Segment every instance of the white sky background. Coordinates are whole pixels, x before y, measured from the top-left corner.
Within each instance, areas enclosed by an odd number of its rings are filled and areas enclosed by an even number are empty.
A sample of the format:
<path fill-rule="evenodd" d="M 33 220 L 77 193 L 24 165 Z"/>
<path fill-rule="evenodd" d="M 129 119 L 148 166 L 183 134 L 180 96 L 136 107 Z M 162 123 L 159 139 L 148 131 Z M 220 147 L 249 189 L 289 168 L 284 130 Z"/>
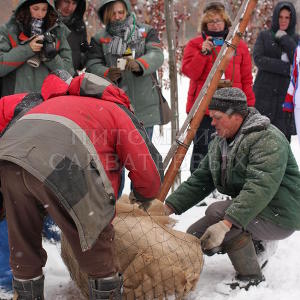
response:
<path fill-rule="evenodd" d="M 292 300 L 300 300 L 300 261 L 299 257 L 300 245 L 300 232 L 296 232 L 290 238 L 280 241 L 276 252 L 270 259 L 263 272 L 267 280 L 257 287 L 253 287 L 247 292 L 243 290 L 234 290 L 229 295 L 221 294 L 218 290 L 223 289 L 225 283 L 230 283 L 235 273 L 227 255 L 217 255 L 210 257 L 205 257 L 205 263 L 196 290 L 187 299 L 216 300 L 283 300 L 287 299 Z M 47 300 L 78 300 L 83 299 L 74 283 L 71 280 L 69 274 L 60 257 L 60 245 L 55 245 L 45 242 L 44 246 L 48 254 L 48 260 L 44 270 L 45 276 L 45 296 Z M 174 217 L 179 221 L 174 229 L 185 231 L 189 226 L 203 215 L 206 207 L 194 207 L 182 215 Z M 186 116 L 185 111 L 186 98 L 189 80 L 186 78 L 179 78 L 179 99 L 180 125 L 183 123 Z M 169 149 L 170 145 L 169 134 L 162 136 L 159 135 L 159 129 L 157 125 L 154 132 L 153 141 L 155 145 L 164 157 Z M 189 165 L 191 150 L 190 149 L 182 165 L 182 180 L 186 179 L 189 175 Z M 300 166 L 300 147 L 296 136 L 292 138 L 291 145 L 299 166 Z M 124 193 L 128 193 L 130 189 L 130 183 L 128 178 L 126 178 Z M 7 299 L 10 295 L 0 291 L 0 299 Z M 166 131 L 170 130 L 170 123 L 163 128 Z M 166 92 L 164 92 L 166 98 L 169 98 Z"/>

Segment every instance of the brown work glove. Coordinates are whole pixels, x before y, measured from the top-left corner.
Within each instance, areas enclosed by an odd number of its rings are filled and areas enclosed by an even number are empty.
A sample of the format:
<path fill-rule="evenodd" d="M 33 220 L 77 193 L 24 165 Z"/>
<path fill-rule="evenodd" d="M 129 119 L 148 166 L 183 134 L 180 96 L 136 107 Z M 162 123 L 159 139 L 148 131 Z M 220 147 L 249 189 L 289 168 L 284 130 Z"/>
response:
<path fill-rule="evenodd" d="M 137 60 L 128 60 L 128 61 L 126 65 L 126 69 L 132 72 L 138 73 L 142 71 L 141 67 L 140 66 L 136 61 Z"/>
<path fill-rule="evenodd" d="M 114 67 L 110 67 L 106 76 L 112 81 L 115 82 L 120 78 L 121 78 L 121 72 L 120 68 Z"/>

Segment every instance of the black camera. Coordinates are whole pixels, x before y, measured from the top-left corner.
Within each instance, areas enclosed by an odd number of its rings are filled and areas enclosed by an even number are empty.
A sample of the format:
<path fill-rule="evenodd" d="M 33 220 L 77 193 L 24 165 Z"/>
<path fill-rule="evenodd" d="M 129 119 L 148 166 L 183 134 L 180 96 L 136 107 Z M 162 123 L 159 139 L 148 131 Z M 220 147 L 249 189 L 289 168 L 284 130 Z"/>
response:
<path fill-rule="evenodd" d="M 43 47 L 42 52 L 45 58 L 49 59 L 53 59 L 56 55 L 57 54 L 56 47 L 56 40 L 55 35 L 51 34 L 49 31 L 46 31 L 43 35 L 43 40 L 39 40 L 36 42 L 43 44 Z"/>

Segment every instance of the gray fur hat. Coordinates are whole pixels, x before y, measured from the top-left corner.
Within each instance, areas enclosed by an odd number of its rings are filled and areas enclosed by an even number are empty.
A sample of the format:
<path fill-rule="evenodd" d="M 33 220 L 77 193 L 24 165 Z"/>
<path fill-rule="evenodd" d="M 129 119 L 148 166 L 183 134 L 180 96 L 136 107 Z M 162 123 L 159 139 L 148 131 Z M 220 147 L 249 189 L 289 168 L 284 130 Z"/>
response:
<path fill-rule="evenodd" d="M 228 87 L 226 88 L 222 88 L 217 90 L 213 96 L 210 104 L 209 105 L 209 109 L 212 110 L 217 110 L 225 113 L 229 115 L 230 115 L 235 112 L 240 114 L 243 116 L 248 113 L 247 112 L 248 108 L 247 102 L 247 98 L 243 91 L 241 89 L 232 87 Z"/>

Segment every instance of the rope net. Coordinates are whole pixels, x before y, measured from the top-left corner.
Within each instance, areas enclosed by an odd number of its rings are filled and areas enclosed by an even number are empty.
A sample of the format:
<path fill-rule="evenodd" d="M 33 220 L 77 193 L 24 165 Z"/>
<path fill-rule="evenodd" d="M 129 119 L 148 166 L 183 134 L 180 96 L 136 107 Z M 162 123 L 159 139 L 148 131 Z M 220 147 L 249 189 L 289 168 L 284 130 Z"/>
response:
<path fill-rule="evenodd" d="M 176 299 L 183 299 L 187 294 L 193 290 L 199 278 L 203 265 L 203 256 L 199 241 L 197 238 L 189 234 L 174 230 L 172 227 L 175 223 L 173 219 L 164 215 L 163 203 L 158 200 L 154 200 L 149 208 L 145 211 L 129 201 L 128 196 L 122 196 L 117 203 L 117 213 L 113 223 L 115 231 L 115 250 L 120 266 L 120 270 L 124 278 L 123 299 L 133 300 L 134 299 L 166 299 L 172 296 Z M 88 285 L 87 276 L 79 269 L 78 264 L 66 239 L 62 236 L 61 246 L 62 248 L 61 255 L 71 275 L 84 296 L 88 297 Z"/>

